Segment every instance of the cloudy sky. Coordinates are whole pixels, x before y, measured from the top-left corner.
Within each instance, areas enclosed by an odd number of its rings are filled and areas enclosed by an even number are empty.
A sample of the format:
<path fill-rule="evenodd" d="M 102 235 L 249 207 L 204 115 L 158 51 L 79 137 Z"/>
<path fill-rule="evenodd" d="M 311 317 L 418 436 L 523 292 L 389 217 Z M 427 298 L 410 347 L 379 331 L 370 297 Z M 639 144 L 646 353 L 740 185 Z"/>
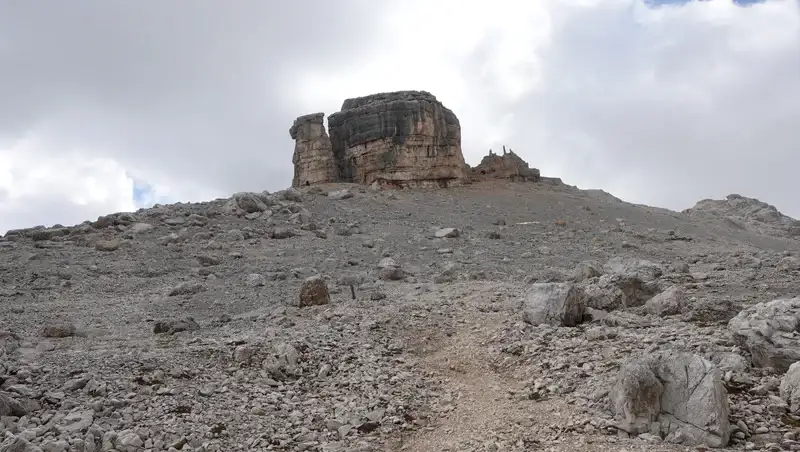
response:
<path fill-rule="evenodd" d="M 333 113 L 345 98 L 392 90 L 420 89 L 432 92 L 461 118 L 465 159 L 475 165 L 489 148 L 506 144 L 544 173 L 583 188 L 601 188 L 626 200 L 681 210 L 700 199 L 738 193 L 768 201 L 789 215 L 800 217 L 796 177 L 800 169 L 800 11 L 798 0 L 689 0 L 407 0 L 399 3 L 370 0 L 238 0 L 234 3 L 217 0 L 69 0 L 0 0 L 0 231 L 40 224 L 73 224 L 111 212 L 131 210 L 157 202 L 194 201 L 227 196 L 237 191 L 279 190 L 290 185 L 293 143 L 287 131 L 296 116 L 317 111 Z"/>

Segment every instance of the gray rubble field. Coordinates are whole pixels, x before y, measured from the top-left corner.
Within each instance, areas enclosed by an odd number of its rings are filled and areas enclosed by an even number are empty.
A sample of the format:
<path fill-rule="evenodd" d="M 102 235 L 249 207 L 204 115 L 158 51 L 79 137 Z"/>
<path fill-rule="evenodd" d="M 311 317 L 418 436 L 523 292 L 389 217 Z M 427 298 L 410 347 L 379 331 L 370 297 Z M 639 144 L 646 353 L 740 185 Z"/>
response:
<path fill-rule="evenodd" d="M 570 451 L 800 450 L 800 343 L 800 247 L 794 221 L 749 198 L 736 197 L 726 205 L 705 201 L 684 213 L 626 203 L 600 191 L 582 191 L 551 179 L 532 184 L 498 180 L 445 189 L 396 190 L 334 184 L 270 193 L 243 193 L 210 202 L 156 206 L 133 213 L 112 214 L 84 224 L 9 231 L 0 242 L 0 452 L 183 451 Z"/>

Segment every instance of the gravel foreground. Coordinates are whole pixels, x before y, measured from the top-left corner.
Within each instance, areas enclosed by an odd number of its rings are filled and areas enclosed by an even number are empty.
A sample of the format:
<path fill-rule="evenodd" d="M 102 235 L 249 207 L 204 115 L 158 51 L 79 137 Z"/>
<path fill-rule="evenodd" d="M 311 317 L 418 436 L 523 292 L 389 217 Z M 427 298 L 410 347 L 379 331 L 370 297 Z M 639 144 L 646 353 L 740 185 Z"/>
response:
<path fill-rule="evenodd" d="M 181 451 L 569 451 L 800 450 L 800 369 L 789 366 L 800 357 L 798 285 L 800 241 L 744 228 L 715 216 L 691 215 L 626 203 L 600 191 L 583 191 L 558 183 L 483 182 L 463 187 L 437 190 L 381 190 L 342 184 L 273 193 L 244 193 L 205 203 L 177 204 L 111 215 L 80 225 L 10 231 L 0 242 L 0 452 Z M 699 381 L 682 394 L 675 381 L 691 382 L 697 370 Z M 692 420 L 707 413 L 715 424 L 701 425 Z M 659 387 L 651 414 L 647 398 L 655 386 Z M 685 378 L 669 370 L 686 368 Z"/>

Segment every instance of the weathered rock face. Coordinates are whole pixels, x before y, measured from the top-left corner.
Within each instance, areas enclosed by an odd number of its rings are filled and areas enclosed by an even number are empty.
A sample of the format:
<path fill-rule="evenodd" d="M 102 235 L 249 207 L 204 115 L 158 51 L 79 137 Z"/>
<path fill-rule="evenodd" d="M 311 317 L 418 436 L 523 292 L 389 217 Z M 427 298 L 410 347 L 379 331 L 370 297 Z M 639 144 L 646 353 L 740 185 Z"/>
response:
<path fill-rule="evenodd" d="M 523 298 L 523 320 L 527 323 L 534 325 L 547 324 L 555 326 L 573 326 L 580 324 L 583 320 L 586 303 L 586 296 L 582 289 L 570 283 L 538 283 L 532 285 L 528 293 Z"/>
<path fill-rule="evenodd" d="M 765 303 L 759 303 L 743 310 L 728 322 L 728 327 L 733 337 L 741 347 L 750 352 L 752 364 L 757 367 L 772 367 L 781 373 L 787 371 L 792 364 L 800 360 L 800 337 L 796 337 L 796 332 L 800 330 L 800 296 L 789 299 L 778 299 Z"/>
<path fill-rule="evenodd" d="M 610 395 L 616 412 L 622 419 L 622 429 L 631 434 L 651 433 L 664 437 L 666 441 L 688 445 L 705 444 L 712 447 L 725 447 L 730 439 L 729 404 L 719 369 L 701 356 L 671 351 L 666 351 L 632 358 L 622 365 L 615 388 Z"/>
<path fill-rule="evenodd" d="M 526 162 L 512 151 L 506 152 L 504 146 L 503 155 L 495 154 L 490 150 L 490 154 L 483 158 L 479 165 L 471 169 L 471 175 L 476 178 L 482 178 L 486 177 L 508 179 L 521 182 L 530 181 L 537 182 L 541 180 L 540 171 L 535 168 L 530 168 L 527 162 Z"/>
<path fill-rule="evenodd" d="M 350 99 L 345 101 L 340 112 L 329 115 L 330 138 L 337 167 L 339 181 L 367 184 L 378 183 L 403 186 L 446 186 L 457 185 L 465 180 L 467 175 L 465 162 L 462 154 L 460 124 L 455 114 L 444 106 L 432 94 L 422 91 L 400 91 Z"/>
<path fill-rule="evenodd" d="M 325 130 L 323 122 L 324 113 L 316 113 L 298 117 L 290 129 L 290 135 L 295 141 L 295 146 L 293 158 L 294 170 L 294 175 L 292 183 L 293 187 L 338 181 L 337 168 L 330 140 Z"/>

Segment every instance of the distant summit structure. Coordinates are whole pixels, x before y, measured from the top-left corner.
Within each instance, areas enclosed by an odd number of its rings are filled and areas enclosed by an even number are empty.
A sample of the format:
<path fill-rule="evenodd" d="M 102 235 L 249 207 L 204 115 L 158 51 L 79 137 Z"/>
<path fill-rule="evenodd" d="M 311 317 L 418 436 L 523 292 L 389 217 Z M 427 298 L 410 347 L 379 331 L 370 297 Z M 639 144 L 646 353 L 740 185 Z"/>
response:
<path fill-rule="evenodd" d="M 398 91 L 353 98 L 345 100 L 340 111 L 328 116 L 328 133 L 324 128 L 324 113 L 313 113 L 298 117 L 288 132 L 296 142 L 293 156 L 294 172 L 292 186 L 297 187 L 327 183 L 344 183 L 373 184 L 403 187 L 447 187 L 461 185 L 480 178 L 506 178 L 515 181 L 540 181 L 539 171 L 531 168 L 517 155 L 504 149 L 502 156 L 491 153 L 474 170 L 466 164 L 462 153 L 460 123 L 456 115 L 427 91 Z"/>
<path fill-rule="evenodd" d="M 382 93 L 344 100 L 341 111 L 328 116 L 330 138 L 322 127 L 323 114 L 319 113 L 298 117 L 289 133 L 296 141 L 293 160 L 295 167 L 293 186 L 310 185 L 329 182 L 374 183 L 407 187 L 420 186 L 433 186 L 444 187 L 465 183 L 468 175 L 461 149 L 461 129 L 457 117 L 431 94 L 424 91 L 401 91 L 389 93 Z"/>
<path fill-rule="evenodd" d="M 504 144 L 502 155 L 495 154 L 490 148 L 488 155 L 483 158 L 479 165 L 471 169 L 472 178 L 496 178 L 509 179 L 513 181 L 527 182 L 528 181 L 538 182 L 541 180 L 540 171 L 535 168 L 530 168 L 527 163 L 510 149 L 507 152 Z"/>

